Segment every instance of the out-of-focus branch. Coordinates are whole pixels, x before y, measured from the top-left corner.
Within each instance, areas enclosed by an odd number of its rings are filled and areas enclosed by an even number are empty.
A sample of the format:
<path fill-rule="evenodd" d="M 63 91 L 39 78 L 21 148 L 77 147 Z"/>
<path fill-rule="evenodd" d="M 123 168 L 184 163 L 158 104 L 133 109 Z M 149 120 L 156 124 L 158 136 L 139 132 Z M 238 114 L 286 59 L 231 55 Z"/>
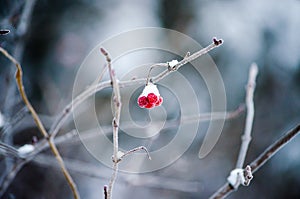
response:
<path fill-rule="evenodd" d="M 22 60 L 25 42 L 25 40 L 20 38 L 22 38 L 27 33 L 28 29 L 31 19 L 32 14 L 36 1 L 37 0 L 28 0 L 24 1 L 24 7 L 23 9 L 19 20 L 15 31 L 11 31 L 14 37 L 15 42 L 14 43 L 14 49 L 12 53 L 13 57 L 18 60 Z M 16 90 L 15 85 L 9 78 L 9 85 L 5 101 L 5 112 L 8 112 L 8 109 L 11 109 L 15 102 L 15 92 Z M 12 77 L 15 70 L 11 69 L 10 72 L 10 77 Z"/>
<path fill-rule="evenodd" d="M 0 197 L 4 194 L 7 189 L 17 174 L 21 169 L 27 162 L 28 161 L 22 160 L 17 160 L 17 162 L 15 162 L 12 166 L 12 168 L 11 166 L 7 172 L 9 173 L 5 176 L 5 177 L 0 187 Z"/>
<path fill-rule="evenodd" d="M 253 123 L 254 115 L 255 109 L 254 111 L 254 106 L 253 97 L 255 89 L 256 79 L 258 72 L 258 68 L 257 66 L 254 62 L 250 67 L 248 81 L 246 95 L 246 103 L 247 111 L 245 127 L 244 134 L 242 137 L 242 142 L 238 158 L 236 165 L 236 168 L 243 168 L 243 166 L 251 138 L 251 134 Z"/>
<path fill-rule="evenodd" d="M 35 150 L 27 155 L 24 159 L 17 161 L 17 164 L 14 165 L 13 168 L 19 168 L 17 169 L 13 169 L 8 171 L 5 180 L 5 187 L 3 184 L 0 190 L 0 197 L 2 192 L 7 188 L 18 172 L 25 164 L 31 161 L 35 157 L 43 151 L 49 148 L 49 146 L 45 140 L 40 140 L 35 146 Z M 200 115 L 196 116 L 185 117 L 181 119 L 181 123 L 202 122 L 213 120 L 223 119 L 223 116 L 226 115 L 225 119 L 232 119 L 240 115 L 244 110 L 244 106 L 242 105 L 235 110 L 230 112 L 224 113 L 204 113 Z M 81 135 L 80 140 L 77 135 L 77 131 L 73 130 L 69 132 L 59 136 L 55 137 L 54 141 L 56 146 L 62 145 L 65 146 L 68 144 L 71 144 L 75 142 L 79 142 L 81 140 L 92 139 L 100 134 L 96 129 L 94 130 L 91 129 Z M 180 121 L 178 120 L 172 121 L 174 120 L 167 120 L 162 130 L 164 130 L 177 127 Z M 135 128 L 132 126 L 132 122 L 123 122 L 122 127 L 123 130 Z M 111 133 L 111 126 L 102 126 L 102 130 L 105 135 Z M 187 186 L 181 186 L 182 189 L 188 191 Z M 72 167 L 66 166 L 70 169 Z M 73 166 L 72 170 L 74 170 Z M 175 189 L 179 189 L 178 187 Z M 66 160 L 63 161 L 66 162 Z M 2 154 L 5 155 L 7 154 Z"/>
<path fill-rule="evenodd" d="M 195 122 L 201 122 L 212 121 L 222 119 L 224 119 L 224 115 L 225 115 L 225 119 L 228 120 L 238 117 L 244 110 L 244 105 L 240 105 L 236 110 L 228 112 L 221 112 L 203 113 L 199 115 L 189 116 L 182 117 L 182 119 L 174 120 L 168 120 L 164 123 L 164 127 L 160 130 L 163 132 L 168 129 L 174 128 L 178 127 L 179 124 L 187 124 Z M 97 136 L 99 136 L 99 132 L 95 129 L 95 130 L 90 129 L 88 132 L 82 133 L 79 140 L 79 137 L 77 137 L 77 133 L 75 129 L 63 135 L 57 136 L 55 139 L 55 144 L 58 145 L 62 144 L 66 145 L 72 143 L 69 141 L 77 141 L 81 140 L 92 139 Z M 123 123 L 122 121 L 122 130 L 125 131 L 129 129 L 131 129 L 140 128 L 133 125 L 132 126 L 132 122 L 128 122 L 124 121 Z M 109 126 L 103 126 L 101 127 L 103 135 L 104 134 L 108 134 L 112 132 L 111 127 Z M 159 125 L 162 123 L 160 122 L 152 122 L 152 125 Z"/>
<path fill-rule="evenodd" d="M 224 119 L 223 116 L 226 115 L 225 119 L 231 119 L 235 118 L 241 114 L 244 110 L 244 106 L 242 105 L 235 110 L 230 112 L 224 113 L 204 113 L 200 115 L 191 116 L 187 116 L 181 119 L 181 121 L 177 120 L 170 120 L 166 121 L 163 130 L 169 129 L 170 128 L 174 128 L 178 126 L 179 122 L 184 123 L 198 122 L 202 122 L 221 119 Z M 0 195 L 1 197 L 1 192 L 7 188 L 18 172 L 25 164 L 29 162 L 41 152 L 49 148 L 49 146 L 45 140 L 40 140 L 35 146 L 35 150 L 31 153 L 24 159 L 18 161 L 13 168 L 19 168 L 17 169 L 13 169 L 9 171 L 5 180 L 5 186 L 2 186 L 0 190 Z M 69 132 L 59 136 L 55 137 L 55 143 L 57 146 L 61 145 L 66 146 L 66 144 L 71 144 L 75 142 L 79 142 L 80 140 L 91 139 L 99 135 L 99 131 L 90 129 L 89 131 L 82 134 L 80 138 L 77 135 L 77 131 L 73 130 Z M 131 122 L 123 122 L 122 127 L 123 130 L 135 128 L 134 127 Z M 102 130 L 105 135 L 111 133 L 111 126 L 102 126 Z M 85 174 L 85 172 L 78 170 L 74 170 L 74 168 L 68 166 L 68 161 L 64 160 L 68 169 Z M 181 186 L 182 190 L 189 191 L 190 186 Z M 176 187 L 177 191 L 179 189 L 177 185 Z M 87 171 L 91 171 L 88 168 Z M 99 174 L 97 177 L 101 176 Z M 49 163 L 49 156 L 48 161 Z M 93 174 L 86 174 L 89 175 Z"/>
<path fill-rule="evenodd" d="M 21 66 L 18 61 L 14 60 L 16 59 L 10 55 L 7 51 L 0 47 L 0 52 L 11 61 L 11 62 L 15 64 L 17 69 L 15 78 L 16 78 L 18 88 L 21 96 L 24 102 L 28 108 L 38 128 L 44 137 L 47 141 L 53 154 L 54 154 L 56 158 L 59 163 L 63 173 L 73 193 L 74 197 L 74 198 L 78 199 L 80 198 L 76 185 L 73 180 L 69 173 L 65 167 L 63 160 L 55 144 L 54 143 L 53 139 L 50 138 L 46 130 L 34 108 L 32 106 L 28 99 L 23 85 L 22 75 L 22 70 Z"/>
<path fill-rule="evenodd" d="M 273 156 L 290 141 L 297 135 L 299 134 L 300 130 L 300 124 L 297 125 L 297 126 L 288 132 L 271 145 L 263 152 L 253 161 L 249 164 L 251 168 L 253 174 L 254 173 L 266 163 Z M 220 199 L 224 198 L 234 191 L 235 189 L 228 183 L 226 183 L 213 194 L 210 198 L 211 199 Z"/>
<path fill-rule="evenodd" d="M 20 158 L 19 153 L 18 155 L 18 150 L 15 148 L 0 141 L 0 154 L 6 155 L 7 156 L 11 156 L 15 157 Z"/>
<path fill-rule="evenodd" d="M 15 30 L 11 29 L 12 30 L 2 30 L 2 34 L 7 34 L 11 32 L 13 40 L 12 54 L 15 59 L 20 61 L 22 60 L 25 43 L 23 36 L 27 33 L 29 25 L 31 21 L 32 12 L 35 6 L 36 0 L 27 0 L 23 1 L 24 5 L 21 13 L 12 13 L 15 14 L 20 14 L 19 20 Z M 13 77 L 15 71 L 13 67 L 10 67 L 8 72 L 7 85 L 7 89 L 5 95 L 4 105 L 2 110 L 9 119 L 13 117 L 13 110 L 15 106 L 20 98 L 16 97 L 17 90 L 14 82 Z M 13 133 L 10 132 L 11 128 L 6 128 L 8 131 L 8 133 L 2 135 L 3 141 L 8 144 L 12 144 L 12 137 Z M 14 165 L 12 160 L 6 157 L 5 162 L 5 170 L 2 171 L 2 173 L 6 173 L 13 169 Z M 0 184 L 3 184 L 2 178 L 0 178 Z M 7 19 L 7 23 L 11 23 L 9 19 Z M 7 126 L 12 126 L 9 122 Z M 12 17 L 11 15 L 7 17 Z M 18 3 L 20 2 L 15 2 Z"/>
<path fill-rule="evenodd" d="M 179 120 L 166 120 L 164 127 L 160 130 L 164 130 L 177 127 L 179 123 L 184 124 L 196 122 L 202 122 L 211 121 L 223 119 L 226 114 L 225 119 L 232 119 L 238 117 L 244 110 L 244 105 L 240 105 L 236 110 L 228 112 L 222 113 L 224 112 L 203 113 L 199 115 L 191 116 L 186 116 Z M 77 136 L 77 132 L 75 129 L 62 135 L 55 137 L 54 141 L 56 146 L 69 144 L 75 142 L 82 140 L 88 139 L 92 139 L 97 136 L 99 136 L 99 132 L 96 129 L 94 130 L 91 129 L 86 132 L 80 138 Z M 49 146 L 45 140 L 40 140 L 35 146 L 36 150 L 28 154 L 27 158 L 31 156 L 34 156 L 38 154 L 49 147 Z M 126 131 L 128 129 L 134 129 L 135 127 L 131 122 L 123 122 L 122 126 L 122 130 Z M 102 126 L 103 134 L 107 134 L 111 133 L 111 126 Z M 160 124 L 159 122 L 153 122 L 153 125 Z M 5 144 L 4 148 L 8 145 Z M 1 141 L 0 144 L 1 146 Z"/>
<path fill-rule="evenodd" d="M 150 173 L 146 175 L 140 176 L 136 174 L 120 173 L 118 177 L 118 182 L 123 184 L 127 186 L 129 185 L 141 187 L 147 187 L 157 189 L 170 190 L 179 191 L 187 193 L 194 193 L 200 190 L 201 185 L 199 181 L 190 181 L 177 178 L 169 177 L 157 176 Z M 106 173 L 107 167 L 102 166 L 99 164 L 95 164 L 75 159 L 65 158 L 64 161 L 66 166 L 71 173 L 79 173 L 90 178 L 95 178 L 101 180 L 110 180 L 111 176 L 108 171 Z M 52 168 L 59 169 L 59 166 L 56 161 L 52 156 L 44 154 L 38 154 L 33 160 L 33 162 L 43 168 Z"/>

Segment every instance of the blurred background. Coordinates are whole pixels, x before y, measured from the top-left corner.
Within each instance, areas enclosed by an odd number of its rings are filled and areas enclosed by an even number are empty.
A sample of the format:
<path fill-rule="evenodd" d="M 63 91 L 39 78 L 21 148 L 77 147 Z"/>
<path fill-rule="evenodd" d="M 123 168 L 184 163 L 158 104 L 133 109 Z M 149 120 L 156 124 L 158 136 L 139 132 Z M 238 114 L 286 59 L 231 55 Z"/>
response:
<path fill-rule="evenodd" d="M 77 71 L 87 54 L 98 44 L 108 38 L 121 32 L 143 27 L 160 27 L 172 29 L 188 35 L 204 46 L 210 44 L 213 36 L 224 39 L 224 44 L 210 53 L 222 76 L 226 90 L 228 111 L 236 109 L 244 100 L 249 66 L 254 62 L 258 63 L 259 71 L 254 99 L 256 110 L 251 143 L 245 163 L 250 163 L 268 146 L 300 121 L 300 43 L 299 39 L 300 27 L 300 0 L 289 0 L 282 2 L 276 2 L 269 0 L 260 1 L 232 0 L 221 1 L 193 0 L 184 1 L 150 0 L 109 1 L 97 0 L 41 0 L 37 1 L 7 0 L 0 0 L 0 29 L 10 29 L 10 34 L 0 36 L 0 45 L 14 55 L 22 64 L 24 75 L 24 84 L 29 98 L 44 122 L 45 126 L 49 127 L 63 107 L 71 101 L 73 86 Z M 211 153 L 203 159 L 198 159 L 198 152 L 203 139 L 203 129 L 199 128 L 198 133 L 192 144 L 182 157 L 170 166 L 154 172 L 136 175 L 137 174 L 120 173 L 114 188 L 114 198 L 207 198 L 225 182 L 229 173 L 235 166 L 240 144 L 240 138 L 244 128 L 245 112 L 239 116 L 226 122 L 221 136 Z M 4 190 L 5 177 L 18 159 L 0 155 L 0 178 L 2 197 L 11 199 L 72 198 L 70 190 L 51 152 L 46 150 L 22 168 L 8 187 Z M 240 187 L 238 191 L 227 197 L 232 199 L 239 198 L 300 198 L 300 137 L 296 137 L 255 174 L 250 187 Z M 1 141 L 17 148 L 27 143 L 31 143 L 34 136 L 42 139 L 18 94 L 14 78 L 15 69 L 4 57 L 0 55 L 0 110 L 6 123 L 1 126 Z M 112 171 L 95 159 L 78 140 L 72 139 L 57 145 L 78 187 L 83 199 L 103 198 L 102 188 L 109 180 Z M 97 105 L 103 123 L 109 126 L 112 116 L 110 110 L 101 112 L 101 107 L 110 106 L 111 94 L 110 89 L 96 94 L 100 101 Z M 158 141 L 154 148 L 171 139 L 176 128 L 169 128 Z M 59 134 L 61 135 L 75 128 L 71 119 Z M 166 113 L 169 119 L 179 117 L 175 108 Z M 194 72 L 183 68 L 179 72 L 187 76 Z M 123 137 L 122 142 L 130 145 L 131 138 Z M 209 97 L 204 97 L 202 105 L 209 105 Z M 202 124 L 205 129 L 209 122 Z M 168 107 L 167 100 L 164 106 Z"/>

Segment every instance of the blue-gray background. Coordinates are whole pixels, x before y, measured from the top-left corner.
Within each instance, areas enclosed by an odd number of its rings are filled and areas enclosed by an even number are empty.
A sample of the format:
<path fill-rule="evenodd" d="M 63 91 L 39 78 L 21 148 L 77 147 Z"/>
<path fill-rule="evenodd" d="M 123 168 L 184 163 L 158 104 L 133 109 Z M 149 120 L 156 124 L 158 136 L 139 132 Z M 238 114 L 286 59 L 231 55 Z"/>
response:
<path fill-rule="evenodd" d="M 170 1 L 165 0 L 155 1 L 148 0 L 140 1 L 136 0 L 124 1 L 69 0 L 57 1 L 41 0 L 36 3 L 27 33 L 24 37 L 17 39 L 15 29 L 25 2 L 18 0 L 0 0 L 0 27 L 10 29 L 12 33 L 0 37 L 0 45 L 12 52 L 23 65 L 25 87 L 30 99 L 46 124 L 50 124 L 56 114 L 71 100 L 73 84 L 77 70 L 87 54 L 95 45 L 113 35 L 135 28 L 152 26 L 174 29 L 192 37 L 203 46 L 209 44 L 213 36 L 224 39 L 224 45 L 210 53 L 221 73 L 226 89 L 228 110 L 233 110 L 244 101 L 248 70 L 251 63 L 256 62 L 260 68 L 254 100 L 256 109 L 252 140 L 246 162 L 250 162 L 271 143 L 300 120 L 300 43 L 299 39 L 300 27 L 300 1 L 292 0 L 281 2 L 268 0 L 262 1 L 231 0 L 221 1 L 182 1 L 178 0 Z M 240 136 L 243 131 L 245 114 L 226 123 L 223 133 L 213 151 L 204 159 L 198 159 L 198 151 L 204 135 L 199 135 L 185 154 L 171 166 L 149 174 L 138 175 L 120 174 L 114 190 L 114 198 L 206 198 L 225 182 L 226 177 L 235 164 L 240 144 Z M 242 187 L 228 198 L 300 198 L 300 161 L 299 138 L 296 138 L 256 173 L 250 187 Z M 24 167 L 10 186 L 3 198 L 71 198 L 71 194 L 66 182 L 50 153 L 46 151 L 43 156 Z M 59 146 L 73 177 L 78 185 L 82 198 L 102 198 L 102 186 L 108 182 L 111 171 L 90 156 L 80 142 L 70 142 Z M 0 110 L 10 121 L 23 106 L 15 92 L 9 92 L 13 74 L 7 61 L 1 56 L 0 61 Z M 8 136 L 1 135 L 3 140 L 17 147 L 30 142 L 33 135 L 40 135 L 27 114 L 26 118 L 20 121 Z M 108 104 L 110 99 L 110 92 L 102 92 L 98 97 Z M 167 131 L 162 139 L 169 140 L 173 135 Z M 72 122 L 64 128 L 62 133 L 73 128 Z M 1 156 L 1 167 L 4 171 L 3 156 Z M 111 114 L 104 119 L 109 124 Z M 124 138 L 123 142 L 130 143 L 131 139 Z M 24 51 L 15 48 L 24 45 Z M 181 71 L 187 75 L 190 71 Z"/>

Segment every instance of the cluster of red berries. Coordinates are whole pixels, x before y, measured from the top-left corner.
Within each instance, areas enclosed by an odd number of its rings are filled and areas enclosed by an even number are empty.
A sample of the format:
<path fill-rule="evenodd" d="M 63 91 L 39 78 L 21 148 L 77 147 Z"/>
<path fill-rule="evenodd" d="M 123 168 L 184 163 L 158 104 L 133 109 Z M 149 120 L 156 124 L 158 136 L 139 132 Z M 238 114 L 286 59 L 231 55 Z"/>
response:
<path fill-rule="evenodd" d="M 155 84 L 149 83 L 144 89 L 142 93 L 138 98 L 137 102 L 138 104 L 141 108 L 145 108 L 150 109 L 154 107 L 159 106 L 162 104 L 163 100 L 163 98 L 161 97 L 157 88 Z"/>

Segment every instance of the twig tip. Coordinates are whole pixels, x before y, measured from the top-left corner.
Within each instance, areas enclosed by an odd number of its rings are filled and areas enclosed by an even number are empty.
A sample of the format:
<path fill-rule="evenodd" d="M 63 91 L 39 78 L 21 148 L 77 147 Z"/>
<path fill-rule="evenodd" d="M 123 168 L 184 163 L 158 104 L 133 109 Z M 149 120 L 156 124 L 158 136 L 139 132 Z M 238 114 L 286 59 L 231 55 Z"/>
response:
<path fill-rule="evenodd" d="M 258 67 L 256 63 L 252 63 L 250 67 L 250 69 L 251 73 L 255 75 L 256 76 L 258 72 Z"/>
<path fill-rule="evenodd" d="M 107 51 L 103 48 L 101 46 L 100 51 L 104 56 L 107 56 L 108 55 Z"/>
<path fill-rule="evenodd" d="M 215 36 L 213 39 L 213 43 L 217 46 L 221 45 L 223 42 L 223 40 L 221 39 L 217 39 Z"/>
<path fill-rule="evenodd" d="M 104 191 L 104 198 L 107 199 L 108 197 L 107 185 L 104 185 L 103 189 Z"/>

